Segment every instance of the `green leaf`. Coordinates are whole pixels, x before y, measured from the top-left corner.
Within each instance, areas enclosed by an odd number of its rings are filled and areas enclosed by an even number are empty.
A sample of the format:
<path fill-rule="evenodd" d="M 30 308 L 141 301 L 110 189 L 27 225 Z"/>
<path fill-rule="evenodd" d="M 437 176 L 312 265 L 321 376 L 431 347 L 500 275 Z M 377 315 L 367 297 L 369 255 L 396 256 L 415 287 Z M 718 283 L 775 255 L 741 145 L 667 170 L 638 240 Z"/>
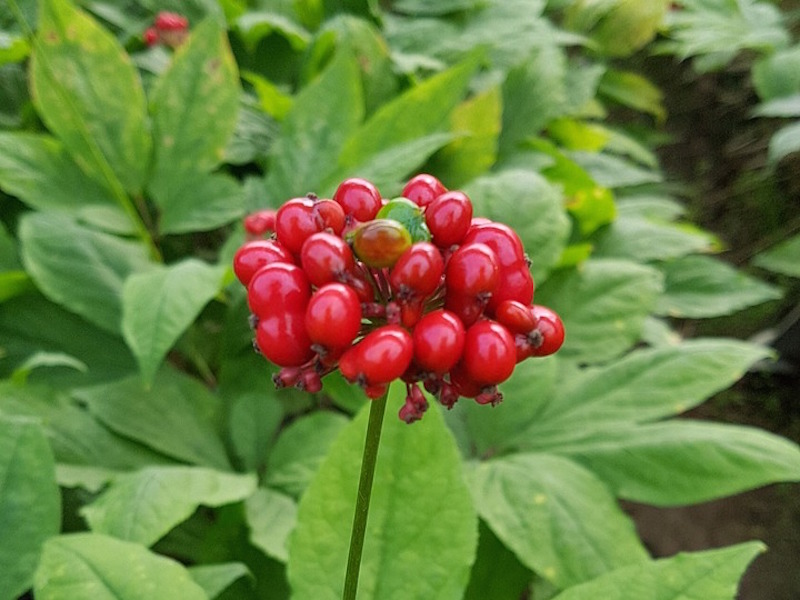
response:
<path fill-rule="evenodd" d="M 441 68 L 441 61 L 451 63 L 459 60 L 477 47 L 486 48 L 493 67 L 504 71 L 526 61 L 535 48 L 554 44 L 556 35 L 548 21 L 541 16 L 546 4 L 541 0 L 505 0 L 501 1 L 480 2 L 476 9 L 462 14 L 455 14 L 450 20 L 425 18 L 414 15 L 406 18 L 383 14 L 388 40 L 397 57 L 410 59 L 411 66 L 429 69 L 436 65 Z M 432 6 L 439 6 L 438 2 L 428 4 L 428 15 Z"/>
<path fill-rule="evenodd" d="M 247 522 L 250 529 L 250 540 L 253 545 L 261 549 L 269 556 L 283 563 L 288 561 L 288 538 L 296 523 L 297 513 L 297 508 L 293 499 L 277 491 L 261 487 L 245 501 L 245 507 Z"/>
<path fill-rule="evenodd" d="M 527 145 L 537 153 L 543 155 L 552 160 L 552 164 L 544 167 L 539 171 L 551 182 L 561 187 L 566 198 L 566 206 L 572 216 L 576 220 L 581 234 L 587 236 L 599 228 L 613 221 L 616 215 L 616 209 L 614 195 L 610 190 L 598 184 L 587 171 L 552 143 L 542 138 L 529 140 Z"/>
<path fill-rule="evenodd" d="M 447 413 L 448 422 L 452 425 L 455 420 L 462 421 L 467 439 L 461 440 L 463 450 L 466 455 L 479 457 L 492 456 L 513 447 L 520 435 L 537 422 L 538 415 L 555 397 L 557 384 L 562 378 L 557 357 L 553 356 L 535 360 L 527 360 L 517 365 L 511 377 L 501 385 L 500 390 L 503 394 L 503 403 L 492 410 L 473 402 L 461 402 L 457 409 Z"/>
<path fill-rule="evenodd" d="M 592 40 L 600 52 L 608 56 L 621 57 L 628 56 L 644 46 L 654 38 L 670 5 L 668 0 L 651 0 L 645 3 L 638 0 L 580 0 L 570 4 L 565 14 L 565 25 L 569 28 L 590 34 Z"/>
<path fill-rule="evenodd" d="M 695 318 L 705 318 L 731 314 L 748 307 L 781 297 L 781 292 L 776 288 L 744 274 L 718 260 L 703 256 L 688 256 L 665 263 L 661 267 L 665 275 L 665 292 L 659 299 L 656 309 L 657 314 L 674 317 Z"/>
<path fill-rule="evenodd" d="M 795 122 L 781 128 L 774 134 L 770 140 L 768 156 L 771 163 L 776 163 L 791 154 L 800 151 L 800 122 Z"/>
<path fill-rule="evenodd" d="M 564 320 L 566 337 L 561 353 L 565 357 L 578 359 L 588 362 L 605 362 L 625 351 L 639 339 L 644 320 L 654 307 L 662 285 L 661 277 L 657 270 L 631 262 L 611 259 L 586 260 L 579 268 L 555 272 L 537 291 L 537 302 L 554 308 Z"/>
<path fill-rule="evenodd" d="M 31 293 L 0 303 L 0 345 L 4 358 L 0 365 L 0 377 L 8 377 L 32 356 L 41 351 L 71 356 L 87 366 L 86 372 L 56 368 L 36 371 L 31 374 L 31 380 L 46 380 L 58 387 L 68 387 L 78 383 L 83 385 L 100 380 L 110 380 L 132 373 L 136 366 L 132 356 L 121 339 L 93 326 L 74 314 L 61 309 L 38 294 Z"/>
<path fill-rule="evenodd" d="M 563 588 L 591 579 L 621 566 L 644 561 L 648 555 L 636 536 L 632 522 L 622 513 L 608 489 L 589 472 L 570 460 L 544 454 L 519 454 L 508 457 L 491 460 L 481 464 L 471 473 L 471 487 L 479 514 L 504 544 L 511 549 L 522 563 L 558 587 Z"/>
<path fill-rule="evenodd" d="M 220 564 L 200 565 L 189 567 L 188 570 L 191 577 L 205 592 L 208 598 L 212 599 L 216 598 L 236 581 L 244 577 L 252 577 L 251 572 L 245 564 L 237 562 L 229 562 Z"/>
<path fill-rule="evenodd" d="M 171 466 L 153 466 L 137 472 L 116 477 L 105 491 L 94 501 L 80 510 L 92 531 L 113 536 L 118 539 L 139 543 L 145 546 L 151 546 L 176 526 L 190 517 L 200 505 L 214 507 L 241 501 L 252 495 L 256 488 L 255 476 L 224 473 L 201 467 Z"/>
<path fill-rule="evenodd" d="M 354 131 L 345 144 L 339 157 L 339 165 L 341 169 L 357 172 L 363 166 L 375 161 L 375 157 L 440 132 L 451 112 L 463 98 L 469 82 L 477 67 L 477 58 L 471 57 L 461 63 L 420 83 L 381 107 L 360 127 Z M 451 140 L 449 136 L 441 139 L 440 146 Z M 404 173 L 397 169 L 396 179 L 402 177 Z"/>
<path fill-rule="evenodd" d="M 672 506 L 698 503 L 730 495 L 776 482 L 800 480 L 800 447 L 786 439 L 755 428 L 680 420 L 605 431 L 552 449 L 560 454 L 565 454 L 584 464 L 608 484 L 619 497 L 660 506 Z"/>
<path fill-rule="evenodd" d="M 0 31 L 0 65 L 21 62 L 29 55 L 30 46 L 23 36 L 11 35 L 4 31 Z"/>
<path fill-rule="evenodd" d="M 77 598 L 91 598 L 95 600 L 140 600 L 144 598 L 179 598 L 183 600 L 209 600 L 202 588 L 194 582 L 185 568 L 174 560 L 154 554 L 138 544 L 119 540 L 104 535 L 91 533 L 76 533 L 51 538 L 45 545 L 41 563 L 36 573 L 34 584 L 34 594 L 38 600 L 73 600 Z"/>
<path fill-rule="evenodd" d="M 540 133 L 552 119 L 562 115 L 567 99 L 567 92 L 565 88 L 566 68 L 566 56 L 561 48 L 546 46 L 537 51 L 529 60 L 523 62 L 509 72 L 502 86 L 502 127 L 499 140 L 499 151 L 502 158 L 514 154 L 523 141 Z"/>
<path fill-rule="evenodd" d="M 21 270 L 8 271 L 0 272 L 0 303 L 17 296 L 22 295 L 35 290 L 32 280 L 25 271 Z"/>
<path fill-rule="evenodd" d="M 308 45 L 310 35 L 303 27 L 289 18 L 276 12 L 260 11 L 246 11 L 236 22 L 236 26 L 241 36 L 251 52 L 255 51 L 260 40 L 273 32 L 277 33 L 286 39 L 294 50 L 301 51 Z"/>
<path fill-rule="evenodd" d="M 230 467 L 223 444 L 218 434 L 220 403 L 206 388 L 195 379 L 163 369 L 149 388 L 144 387 L 140 377 L 136 376 L 111 383 L 81 389 L 74 392 L 74 397 L 87 405 L 89 411 L 111 430 L 140 442 L 160 452 L 186 462 L 226 470 Z"/>
<path fill-rule="evenodd" d="M 359 584 L 360 592 L 364 597 L 379 597 L 385 600 L 415 598 L 462 598 L 477 541 L 477 522 L 464 479 L 458 452 L 436 406 L 431 406 L 423 420 L 410 427 L 394 416 L 403 402 L 404 388 L 395 384 L 391 389 L 378 457 Z M 294 593 L 301 597 L 335 600 L 341 597 L 368 410 L 366 406 L 333 444 L 327 458 L 301 500 L 297 526 L 290 540 L 288 577 Z"/>
<path fill-rule="evenodd" d="M 777 98 L 758 105 L 752 112 L 753 116 L 764 117 L 774 117 L 783 118 L 796 117 L 800 116 L 800 92 L 792 95 Z"/>
<path fill-rule="evenodd" d="M 339 52 L 321 76 L 302 90 L 295 98 L 291 109 L 282 124 L 281 133 L 272 148 L 270 168 L 265 184 L 266 192 L 271 200 L 277 205 L 289 198 L 303 195 L 310 192 L 325 194 L 320 188 L 324 179 L 334 171 L 346 140 L 361 121 L 364 113 L 363 96 L 358 67 L 353 58 L 348 52 Z"/>
<path fill-rule="evenodd" d="M 24 384 L 32 372 L 36 369 L 42 367 L 65 367 L 78 370 L 85 373 L 88 369 L 85 363 L 74 357 L 63 353 L 41 352 L 36 352 L 23 362 L 20 366 L 15 369 L 10 378 L 12 382 L 18 385 Z"/>
<path fill-rule="evenodd" d="M 341 180 L 356 173 L 361 177 L 373 182 L 379 189 L 397 189 L 401 186 L 397 182 L 415 170 L 427 160 L 435 152 L 457 138 L 453 133 L 435 133 L 391 146 L 370 157 L 363 163 L 357 166 L 349 166 L 343 167 L 328 179 L 321 189 L 332 192 Z"/>
<path fill-rule="evenodd" d="M 783 241 L 766 251 L 756 256 L 752 264 L 773 272 L 795 277 L 800 277 L 800 234 Z"/>
<path fill-rule="evenodd" d="M 203 174 L 192 174 L 181 182 L 180 186 L 169 191 L 161 190 L 159 200 L 161 206 L 159 228 L 162 233 L 177 234 L 211 230 L 227 224 L 244 215 L 244 192 L 235 178 L 222 174 Z"/>
<path fill-rule="evenodd" d="M 28 213 L 20 220 L 19 235 L 23 263 L 39 289 L 51 300 L 80 315 L 89 321 L 112 333 L 119 333 L 122 314 L 121 298 L 124 279 L 132 273 L 145 270 L 152 266 L 147 257 L 147 249 L 140 244 L 96 231 L 80 225 L 68 217 L 57 213 Z"/>
<path fill-rule="evenodd" d="M 741 378 L 752 364 L 768 356 L 770 352 L 764 347 L 735 340 L 715 339 L 696 339 L 679 344 L 655 349 L 636 350 L 619 360 L 604 366 L 582 370 L 579 375 L 560 387 L 546 407 L 537 414 L 528 433 L 529 443 L 538 448 L 549 448 L 548 432 L 557 438 L 559 434 L 575 435 L 572 425 L 579 422 L 584 424 L 579 430 L 612 429 L 620 425 L 652 421 L 684 412 L 698 405 L 713 394 L 728 387 Z"/>
<path fill-rule="evenodd" d="M 62 474 L 73 483 L 95 482 L 115 470 L 126 470 L 152 464 L 167 463 L 169 459 L 152 451 L 146 447 L 116 435 L 97 421 L 84 409 L 78 406 L 63 394 L 57 394 L 52 388 L 28 383 L 24 387 L 8 383 L 0 383 L 0 413 L 11 416 L 18 415 L 37 419 L 42 422 L 55 457 L 59 464 L 59 478 Z M 90 473 L 80 467 L 98 468 L 102 475 L 98 478 L 98 472 Z"/>
<path fill-rule="evenodd" d="M 269 454 L 265 479 L 266 484 L 296 497 L 300 496 L 314 476 L 329 450 L 331 444 L 348 422 L 347 418 L 339 414 L 326 411 L 320 411 L 299 419 L 283 430 Z"/>
<path fill-rule="evenodd" d="M 8 193 L 18 197 L 29 206 L 38 210 L 57 210 L 96 224 L 100 227 L 107 226 L 107 218 L 101 221 L 93 218 L 92 209 L 101 208 L 115 215 L 117 221 L 124 225 L 120 232 L 130 233 L 130 225 L 124 212 L 119 209 L 110 193 L 83 172 L 69 156 L 62 145 L 56 139 L 46 135 L 24 132 L 0 132 L 0 186 Z"/>
<path fill-rule="evenodd" d="M 18 417 L 10 417 L 0 414 L 0 530 L 3 540 L 0 550 L 0 588 L 3 598 L 16 598 L 29 588 L 40 557 L 43 543 L 50 537 L 58 534 L 60 528 L 61 498 L 55 479 L 54 458 L 43 429 L 36 421 Z"/>
<path fill-rule="evenodd" d="M 151 382 L 164 357 L 180 336 L 194 321 L 204 307 L 220 290 L 225 272 L 223 267 L 209 265 L 196 259 L 190 258 L 169 266 L 155 268 L 143 273 L 131 275 L 124 283 L 122 294 L 122 333 L 137 359 L 146 384 Z"/>
<path fill-rule="evenodd" d="M 702 72 L 721 69 L 742 50 L 751 49 L 765 54 L 786 47 L 790 41 L 790 35 L 783 23 L 783 15 L 778 7 L 768 2 L 753 0 L 721 1 L 695 0 L 683 1 L 681 11 L 670 11 L 668 35 L 673 39 L 663 44 L 662 50 L 676 54 L 682 59 L 696 56 L 695 69 Z"/>
<path fill-rule="evenodd" d="M 156 82 L 151 97 L 155 146 L 155 161 L 152 179 L 157 202 L 164 189 L 171 190 L 196 174 L 209 171 L 219 164 L 223 157 L 225 147 L 235 127 L 239 104 L 240 89 L 236 64 L 229 47 L 225 33 L 214 19 L 207 19 L 194 27 L 187 41 L 177 50 L 169 67 Z M 174 194 L 165 194 L 169 199 Z"/>
<path fill-rule="evenodd" d="M 239 459 L 243 470 L 263 472 L 265 467 L 269 450 L 283 418 L 283 411 L 280 403 L 271 396 L 260 391 L 253 391 L 237 396 L 231 403 L 229 421 L 229 436 L 236 455 Z"/>
<path fill-rule="evenodd" d="M 31 80 L 33 100 L 46 125 L 58 136 L 80 167 L 96 181 L 114 191 L 121 183 L 128 192 L 136 193 L 142 188 L 149 164 L 151 145 L 144 92 L 137 72 L 129 57 L 111 33 L 68 1 L 44 0 L 39 3 L 38 31 L 31 61 Z"/>
<path fill-rule="evenodd" d="M 436 173 L 452 188 L 457 188 L 489 170 L 495 162 L 498 154 L 498 140 L 501 129 L 502 99 L 499 87 L 493 87 L 464 101 L 454 109 L 450 116 L 450 128 L 452 132 L 464 135 L 443 148 L 433 157 L 431 171 Z"/>
<path fill-rule="evenodd" d="M 750 542 L 740 545 L 694 553 L 680 553 L 673 557 L 618 569 L 589 582 L 569 589 L 556 596 L 553 600 L 593 600 L 599 598 L 612 598 L 616 600 L 688 600 L 696 598 L 706 600 L 734 600 L 737 590 L 737 583 L 750 561 L 765 548 L 761 542 Z"/>
<path fill-rule="evenodd" d="M 754 63 L 751 72 L 753 84 L 760 98 L 764 101 L 769 101 L 800 94 L 800 44 L 793 47 L 770 54 L 763 57 Z"/>
<path fill-rule="evenodd" d="M 643 168 L 624 158 L 607 154 L 580 152 L 576 151 L 569 154 L 599 185 L 613 189 L 661 182 L 664 177 L 656 170 Z"/>
<path fill-rule="evenodd" d="M 641 217 L 620 217 L 593 238 L 595 249 L 594 256 L 609 258 L 624 258 L 641 261 L 666 260 L 697 252 L 710 250 L 712 236 L 696 231 L 689 230 L 676 225 L 655 222 Z"/>
<path fill-rule="evenodd" d="M 667 196 L 644 194 L 635 194 L 618 197 L 616 203 L 619 217 L 637 217 L 659 222 L 668 222 L 676 220 L 686 212 L 685 207 L 677 201 Z"/>
<path fill-rule="evenodd" d="M 569 219 L 563 207 L 560 194 L 540 176 L 532 172 L 519 170 L 506 170 L 476 179 L 464 188 L 473 203 L 474 215 L 511 224 L 519 235 L 532 262 L 531 270 L 536 281 L 543 280 L 558 260 L 566 244 L 570 229 Z M 519 215 L 523 212 L 537 217 L 520 221 Z"/>
<path fill-rule="evenodd" d="M 495 600 L 517 598 L 523 598 L 534 576 L 498 538 L 485 524 L 482 520 L 479 525 L 479 543 L 475 562 L 470 575 L 470 581 L 464 596 L 464 600 Z"/>

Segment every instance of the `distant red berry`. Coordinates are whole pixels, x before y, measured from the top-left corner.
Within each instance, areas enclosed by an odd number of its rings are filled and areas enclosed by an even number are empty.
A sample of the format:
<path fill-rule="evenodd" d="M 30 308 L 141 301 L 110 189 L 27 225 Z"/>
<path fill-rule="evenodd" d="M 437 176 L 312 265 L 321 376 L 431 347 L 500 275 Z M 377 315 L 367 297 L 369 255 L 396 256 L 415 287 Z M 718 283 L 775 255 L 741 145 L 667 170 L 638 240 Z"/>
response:
<path fill-rule="evenodd" d="M 189 23 L 186 17 L 178 13 L 162 11 L 157 14 L 154 23 L 156 29 L 160 31 L 178 31 L 187 30 Z"/>
<path fill-rule="evenodd" d="M 143 40 L 145 44 L 149 47 L 156 45 L 159 41 L 159 34 L 157 30 L 153 27 L 149 27 L 144 31 L 143 36 Z"/>

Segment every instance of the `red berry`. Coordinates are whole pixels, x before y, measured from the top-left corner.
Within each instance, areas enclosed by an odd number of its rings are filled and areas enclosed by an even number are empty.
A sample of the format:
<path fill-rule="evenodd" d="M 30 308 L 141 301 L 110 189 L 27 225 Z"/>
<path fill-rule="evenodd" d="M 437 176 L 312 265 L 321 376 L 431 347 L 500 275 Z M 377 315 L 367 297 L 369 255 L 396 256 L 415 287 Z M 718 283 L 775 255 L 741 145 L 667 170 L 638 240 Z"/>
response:
<path fill-rule="evenodd" d="M 329 229 L 335 234 L 340 234 L 344 226 L 344 214 L 340 206 L 331 200 L 306 198 L 293 198 L 283 204 L 278 210 L 276 216 L 275 230 L 279 241 L 294 254 L 298 254 L 307 238 L 316 233 Z"/>
<path fill-rule="evenodd" d="M 481 394 L 483 385 L 473 380 L 469 375 L 466 370 L 463 362 L 458 362 L 451 370 L 449 374 L 450 381 L 457 395 L 469 398 L 473 398 Z M 440 401 L 445 402 L 444 389 Z M 449 404 L 450 398 L 447 399 Z"/>
<path fill-rule="evenodd" d="M 496 254 L 488 245 L 480 243 L 466 243 L 457 249 L 449 259 L 446 269 L 446 284 L 448 291 L 464 296 L 473 297 L 490 294 L 494 291 L 498 281 L 499 267 Z"/>
<path fill-rule="evenodd" d="M 413 331 L 414 353 L 414 360 L 423 370 L 442 375 L 450 370 L 459 360 L 463 350 L 465 338 L 465 329 L 460 319 L 453 313 L 443 309 L 439 309 L 423 316 L 416 325 Z"/>
<path fill-rule="evenodd" d="M 498 282 L 496 288 L 489 301 L 486 309 L 490 312 L 494 312 L 501 303 L 507 300 L 513 300 L 521 303 L 527 305 L 532 301 L 534 293 L 534 282 L 529 269 L 527 262 L 521 261 L 513 265 L 500 268 Z"/>
<path fill-rule="evenodd" d="M 378 268 L 392 267 L 400 257 L 412 244 L 411 236 L 405 227 L 400 223 L 391 219 L 376 219 L 360 225 L 352 234 L 352 246 L 357 257 L 369 267 Z"/>
<path fill-rule="evenodd" d="M 244 243 L 237 251 L 233 261 L 233 269 L 238 279 L 243 285 L 247 286 L 257 271 L 264 266 L 276 262 L 293 263 L 293 256 L 277 242 L 272 240 L 253 240 Z"/>
<path fill-rule="evenodd" d="M 425 212 L 426 223 L 431 233 L 433 243 L 440 247 L 445 248 L 456 244 L 460 244 L 471 226 L 472 212 L 472 204 L 470 200 L 462 191 L 450 191 L 439 196 L 428 205 Z"/>
<path fill-rule="evenodd" d="M 341 182 L 332 199 L 342 206 L 345 214 L 358 221 L 368 221 L 374 219 L 382 205 L 380 192 L 371 182 L 357 178 L 352 178 Z"/>
<path fill-rule="evenodd" d="M 525 260 L 525 255 L 523 245 L 518 235 L 507 225 L 495 222 L 485 224 L 473 225 L 467 233 L 463 241 L 464 245 L 477 242 L 487 244 L 497 255 L 498 265 L 502 267 L 509 266 Z"/>
<path fill-rule="evenodd" d="M 546 356 L 554 353 L 559 350 L 563 343 L 565 336 L 565 329 L 562 321 L 558 314 L 546 307 L 539 305 L 533 305 L 530 310 L 537 320 L 536 330 L 540 334 L 542 339 L 541 344 L 533 349 L 532 356 Z"/>
<path fill-rule="evenodd" d="M 188 29 L 188 19 L 184 16 L 177 13 L 162 11 L 157 14 L 154 23 L 156 29 L 160 31 L 182 31 Z"/>
<path fill-rule="evenodd" d="M 413 342 L 410 334 L 400 326 L 394 325 L 387 325 L 374 330 L 368 334 L 358 343 L 347 350 L 340 359 L 340 370 L 345 377 L 352 381 L 358 380 L 368 386 L 386 384 L 402 376 L 410 364 L 413 356 Z"/>
<path fill-rule="evenodd" d="M 484 385 L 494 385 L 506 380 L 512 374 L 516 361 L 516 351 L 514 339 L 507 329 L 495 321 L 485 320 L 476 323 L 467 329 L 462 360 L 465 371 L 471 380 Z"/>
<path fill-rule="evenodd" d="M 392 289 L 401 299 L 413 296 L 424 299 L 434 292 L 439 285 L 444 271 L 444 262 L 438 249 L 432 244 L 425 242 L 420 242 L 413 245 L 402 254 L 390 272 L 389 279 Z"/>
<path fill-rule="evenodd" d="M 527 334 L 531 332 L 536 326 L 537 321 L 529 306 L 520 302 L 513 300 L 507 300 L 500 303 L 495 312 L 495 319 L 512 333 Z"/>
<path fill-rule="evenodd" d="M 343 208 L 337 203 L 330 199 L 315 199 L 312 209 L 312 213 L 319 231 L 330 231 L 335 234 L 339 235 L 343 231 L 345 224 L 345 214 Z"/>
<path fill-rule="evenodd" d="M 454 313 L 461 321 L 465 326 L 469 326 L 476 322 L 483 313 L 486 304 L 486 300 L 475 296 L 469 296 L 457 293 L 448 288 L 445 295 L 445 309 Z"/>
<path fill-rule="evenodd" d="M 355 269 L 355 260 L 351 249 L 343 239 L 335 235 L 325 232 L 319 232 L 308 237 L 301 248 L 300 257 L 302 266 L 311 284 L 318 287 L 333 281 L 344 281 L 349 273 Z"/>
<path fill-rule="evenodd" d="M 159 41 L 159 34 L 157 30 L 153 27 L 149 27 L 144 31 L 143 36 L 143 40 L 145 44 L 149 47 L 156 45 Z"/>
<path fill-rule="evenodd" d="M 272 209 L 263 209 L 247 215 L 243 221 L 244 228 L 247 233 L 252 236 L 261 236 L 268 232 L 274 231 L 275 227 L 276 211 Z"/>
<path fill-rule="evenodd" d="M 402 196 L 411 200 L 419 206 L 424 208 L 439 196 L 447 191 L 443 184 L 434 176 L 427 174 L 419 174 L 408 181 L 402 191 Z"/>
<path fill-rule="evenodd" d="M 340 283 L 328 283 L 317 290 L 311 297 L 306 308 L 305 319 L 305 329 L 311 341 L 326 348 L 343 348 L 349 346 L 358 334 L 361 327 L 362 310 L 358 296 L 350 287 Z"/>
<path fill-rule="evenodd" d="M 304 314 L 311 292 L 310 284 L 303 270 L 295 265 L 279 262 L 275 262 L 262 267 L 253 277 L 248 286 L 248 301 L 251 311 L 260 319 L 280 315 L 285 312 L 295 312 Z"/>
<path fill-rule="evenodd" d="M 311 348 L 311 341 L 306 333 L 304 325 L 304 313 L 296 310 L 290 310 L 269 317 L 260 319 L 256 331 L 256 344 L 261 353 L 271 362 L 282 367 L 295 367 L 303 364 L 313 357 L 313 352 Z"/>

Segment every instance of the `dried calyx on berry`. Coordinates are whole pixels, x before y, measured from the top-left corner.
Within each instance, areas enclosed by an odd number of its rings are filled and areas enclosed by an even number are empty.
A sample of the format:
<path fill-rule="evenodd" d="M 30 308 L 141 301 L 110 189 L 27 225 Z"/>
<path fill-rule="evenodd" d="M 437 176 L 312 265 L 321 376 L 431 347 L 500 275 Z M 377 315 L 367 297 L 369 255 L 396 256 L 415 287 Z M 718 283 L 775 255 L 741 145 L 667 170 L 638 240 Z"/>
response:
<path fill-rule="evenodd" d="M 276 211 L 267 209 L 250 214 L 243 220 L 247 239 L 234 256 L 234 273 L 247 290 L 256 350 L 282 369 L 273 377 L 277 387 L 294 386 L 310 392 L 321 391 L 323 377 L 337 369 L 348 381 L 359 384 L 370 399 L 382 396 L 392 381 L 401 379 L 408 393 L 398 416 L 407 423 L 421 419 L 429 404 L 424 390 L 449 409 L 463 396 L 482 404 L 498 404 L 503 397 L 496 387 L 510 377 L 519 361 L 556 352 L 564 341 L 564 325 L 554 310 L 532 303 L 535 286 L 520 237 L 507 225 L 472 216 L 472 202 L 463 192 L 447 190 L 435 176 L 424 174 L 413 178 L 403 188 L 403 197 L 385 201 L 372 183 L 356 178 L 344 180 L 330 200 L 310 195 L 288 200 Z"/>

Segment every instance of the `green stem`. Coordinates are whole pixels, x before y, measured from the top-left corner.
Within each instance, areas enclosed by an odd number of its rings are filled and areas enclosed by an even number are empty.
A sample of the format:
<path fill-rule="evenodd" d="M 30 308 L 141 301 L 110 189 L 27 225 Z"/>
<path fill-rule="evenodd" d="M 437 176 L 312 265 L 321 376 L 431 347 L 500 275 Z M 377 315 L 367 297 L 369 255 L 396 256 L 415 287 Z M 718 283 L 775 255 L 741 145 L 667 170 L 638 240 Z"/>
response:
<path fill-rule="evenodd" d="M 385 394 L 371 403 L 357 496 L 355 508 L 343 595 L 343 600 L 355 600 L 357 591 L 359 574 L 371 496 L 372 485 L 388 393 L 388 389 Z"/>

